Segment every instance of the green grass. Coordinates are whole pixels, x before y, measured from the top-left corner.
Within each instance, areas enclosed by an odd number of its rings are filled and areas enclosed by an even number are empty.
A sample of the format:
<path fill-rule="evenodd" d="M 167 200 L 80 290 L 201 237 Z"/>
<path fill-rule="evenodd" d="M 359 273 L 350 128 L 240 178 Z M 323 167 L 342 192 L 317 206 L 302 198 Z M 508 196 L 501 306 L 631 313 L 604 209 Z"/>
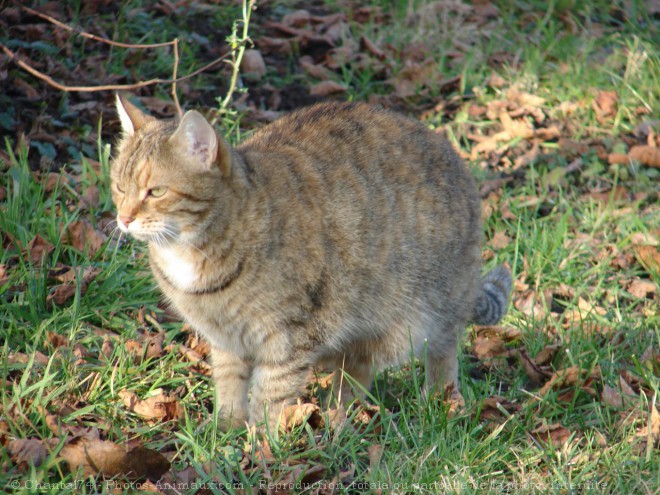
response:
<path fill-rule="evenodd" d="M 443 127 L 454 144 L 468 156 L 476 142 L 469 136 L 501 130 L 497 121 L 468 115 L 468 104 L 484 105 L 503 99 L 511 86 L 546 99 L 541 108 L 551 119 L 568 123 L 562 134 L 591 145 L 573 157 L 553 140 L 541 143 L 542 153 L 520 172 L 481 156 L 469 165 L 483 182 L 501 172 L 514 178 L 486 200 L 494 206 L 484 225 L 487 240 L 503 231 L 512 242 L 492 250 L 487 266 L 508 262 L 517 280 L 516 302 L 530 292 L 555 294 L 550 304 L 540 296 L 533 314 L 512 306 L 502 325 L 521 331 L 505 348 L 535 357 L 551 343 L 559 348 L 547 365 L 548 374 L 571 367 L 599 375 L 591 383 L 570 383 L 541 395 L 515 354 L 487 364 L 475 358 L 475 329 L 468 329 L 460 362 L 465 407 L 455 413 L 440 399 L 425 400 L 420 393 L 423 362 L 381 373 L 370 396 L 378 416 L 365 425 L 361 409 L 350 409 L 344 427 L 303 425 L 286 434 L 268 436 L 269 455 L 262 461 L 264 445 L 244 430 L 222 433 L 215 426 L 212 383 L 176 350 L 187 341 L 180 324 L 166 319 L 141 246 L 116 236 L 92 256 L 69 245 L 62 233 L 75 220 L 86 219 L 99 228 L 112 209 L 108 185 L 108 146 L 82 149 L 82 154 L 101 163 L 97 170 L 87 159 L 65 165 L 63 174 L 52 191 L 30 171 L 26 150 L 21 148 L 0 165 L 6 198 L 0 205 L 0 227 L 7 280 L 0 288 L 0 445 L 19 438 L 57 439 L 41 466 L 17 465 L 7 449 L 0 448 L 0 489 L 13 493 L 110 493 L 122 479 L 105 484 L 76 484 L 82 474 L 70 473 L 59 456 L 65 440 L 49 428 L 48 414 L 56 414 L 62 425 L 98 427 L 102 437 L 124 446 L 133 441 L 165 454 L 172 463 L 172 472 L 195 470 L 190 482 L 207 483 L 213 493 L 243 493 L 238 487 L 284 488 L 319 479 L 335 483 L 336 493 L 539 493 L 659 493 L 660 485 L 659 441 L 640 436 L 659 400 L 658 362 L 642 358 L 647 350 L 660 348 L 658 292 L 642 299 L 628 292 L 630 281 L 654 277 L 635 257 L 633 239 L 636 234 L 658 235 L 657 170 L 636 165 L 610 166 L 593 148 L 600 143 L 609 151 L 630 146 L 626 139 L 638 124 L 660 114 L 657 23 L 644 14 L 641 2 L 624 3 L 567 1 L 553 2 L 498 2 L 499 16 L 484 32 L 475 32 L 461 62 L 451 61 L 447 40 L 467 33 L 442 31 L 443 24 L 413 24 L 395 15 L 386 24 L 349 22 L 355 37 L 364 34 L 381 47 L 388 43 L 401 49 L 421 40 L 430 45 L 438 79 L 462 74 L 460 93 L 469 96 L 451 116 L 438 111 L 427 118 L 432 127 Z M 181 419 L 155 423 L 127 410 L 118 393 L 126 389 L 146 399 L 161 389 L 177 397 L 184 411 Z M 119 28 L 147 42 L 169 40 L 178 34 L 172 21 L 155 17 L 135 5 L 123 11 Z M 79 282 L 74 296 L 62 306 L 46 304 L 60 266 L 100 269 L 85 291 Z M 350 66 L 336 76 L 348 86 L 351 100 L 386 93 L 392 89 L 367 68 L 362 72 Z M 620 98 L 615 116 L 600 123 L 590 104 L 598 91 L 615 90 Z M 621 409 L 609 404 L 600 396 L 606 385 L 621 392 L 622 374 L 638 394 Z M 154 358 L 148 358 L 143 332 L 163 332 L 171 349 Z M 53 247 L 41 263 L 30 263 L 24 250 L 37 233 Z M 531 432 L 543 425 L 566 429 L 562 441 L 549 443 Z M 98 207 L 81 209 L 79 195 L 93 184 L 100 189 Z M 594 199 L 592 193 L 619 186 L 634 200 Z M 123 73 L 126 53 L 112 51 L 106 70 Z M 143 71 L 168 71 L 169 58 L 157 55 Z M 510 54 L 516 64 L 487 65 L 496 51 Z M 213 11 L 213 25 L 231 25 L 229 14 Z M 184 51 L 182 67 L 197 65 L 197 51 Z M 576 157 L 584 161 L 579 171 L 566 174 L 563 169 Z M 421 102 L 439 97 L 432 88 L 410 100 Z M 574 114 L 565 117 L 559 108 L 564 101 L 577 104 Z M 497 395 L 507 400 L 498 408 L 490 409 L 486 399 Z M 493 72 L 506 79 L 503 88 L 488 85 Z M 66 337 L 66 344 L 56 348 L 49 337 L 51 333 Z M 137 485 L 128 481 L 119 492 L 132 493 Z M 525 142 L 515 141 L 510 148 L 527 151 Z M 393 64 L 396 70 L 405 63 L 405 51 Z M 396 8 L 407 13 L 408 2 L 397 2 Z M 145 349 L 131 352 L 130 339 Z M 293 8 L 285 3 L 277 6 L 284 14 Z M 628 12 L 622 22 L 616 9 Z"/>

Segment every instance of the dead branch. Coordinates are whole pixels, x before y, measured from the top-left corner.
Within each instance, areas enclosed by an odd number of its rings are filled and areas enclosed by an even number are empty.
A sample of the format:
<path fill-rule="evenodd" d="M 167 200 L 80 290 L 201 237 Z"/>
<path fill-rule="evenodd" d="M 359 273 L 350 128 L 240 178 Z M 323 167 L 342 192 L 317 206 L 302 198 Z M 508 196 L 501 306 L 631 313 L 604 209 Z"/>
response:
<path fill-rule="evenodd" d="M 0 49 L 15 63 L 23 70 L 61 91 L 68 92 L 127 91 L 158 84 L 171 84 L 173 100 L 179 116 L 182 114 L 176 90 L 176 84 L 182 81 L 188 80 L 209 69 L 231 56 L 231 51 L 187 75 L 177 78 L 179 61 L 178 44 L 178 38 L 168 42 L 152 44 L 132 44 L 112 41 L 70 26 L 48 15 L 23 5 L 18 2 L 13 2 L 20 8 L 31 14 L 43 19 L 58 27 L 75 33 L 81 36 L 113 46 L 135 49 L 147 49 L 167 47 L 172 46 L 174 59 L 173 68 L 173 74 L 171 79 L 156 78 L 132 84 L 116 84 L 92 86 L 71 86 L 58 82 L 48 75 L 36 69 L 24 61 L 14 52 L 0 42 Z"/>
<path fill-rule="evenodd" d="M 47 21 L 58 27 L 77 34 L 83 37 L 107 44 L 113 46 L 125 48 L 150 49 L 176 45 L 177 41 L 176 39 L 172 41 L 153 44 L 134 44 L 118 42 L 103 38 L 70 26 L 48 15 L 23 5 L 18 2 L 13 3 L 23 10 L 29 13 Z"/>
<path fill-rule="evenodd" d="M 22 69 L 59 90 L 67 92 L 88 92 L 107 91 L 111 90 L 116 91 L 131 90 L 157 84 L 172 84 L 187 80 L 204 72 L 226 59 L 230 54 L 230 52 L 218 58 L 189 74 L 175 79 L 167 79 L 157 78 L 132 84 L 121 84 L 94 86 L 71 86 L 60 83 L 21 60 L 17 54 L 1 43 L 0 44 L 0 49 L 15 63 Z"/>

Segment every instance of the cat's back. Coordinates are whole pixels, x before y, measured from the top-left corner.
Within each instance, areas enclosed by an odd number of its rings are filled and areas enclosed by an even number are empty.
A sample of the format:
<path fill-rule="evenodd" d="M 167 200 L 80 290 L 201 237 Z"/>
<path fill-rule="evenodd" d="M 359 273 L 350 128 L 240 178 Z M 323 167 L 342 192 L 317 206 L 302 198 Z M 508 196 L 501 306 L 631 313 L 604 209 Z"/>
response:
<path fill-rule="evenodd" d="M 418 192 L 440 193 L 448 188 L 474 203 L 475 188 L 472 177 L 446 139 L 431 131 L 419 122 L 394 112 L 363 103 L 335 103 L 318 104 L 289 114 L 258 131 L 238 147 L 238 151 L 246 157 L 248 163 L 264 172 L 272 181 L 272 174 L 293 174 L 295 180 L 305 187 L 322 182 L 324 191 L 333 190 L 337 187 L 355 187 L 382 192 L 399 190 L 414 196 Z"/>

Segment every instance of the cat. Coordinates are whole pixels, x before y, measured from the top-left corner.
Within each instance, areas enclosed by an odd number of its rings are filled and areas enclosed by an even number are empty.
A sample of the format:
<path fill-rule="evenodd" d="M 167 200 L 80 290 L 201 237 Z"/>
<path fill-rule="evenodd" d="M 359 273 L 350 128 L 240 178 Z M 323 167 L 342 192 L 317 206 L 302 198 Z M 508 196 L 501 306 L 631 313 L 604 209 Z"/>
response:
<path fill-rule="evenodd" d="M 222 428 L 266 422 L 275 427 L 284 406 L 295 400 L 304 388 L 310 368 L 324 366 L 342 370 L 368 390 L 375 372 L 410 360 L 411 351 L 426 362 L 425 391 L 433 391 L 444 383 L 458 384 L 457 351 L 466 324 L 495 324 L 504 316 L 511 287 L 511 274 L 501 265 L 482 278 L 480 201 L 474 180 L 450 144 L 415 120 L 362 103 L 322 103 L 292 113 L 259 130 L 237 147 L 231 147 L 197 111 L 188 111 L 179 121 L 157 120 L 118 95 L 116 104 L 122 129 L 111 167 L 112 192 L 119 229 L 147 243 L 151 270 L 165 297 L 189 324 L 209 342 L 219 418 Z"/>

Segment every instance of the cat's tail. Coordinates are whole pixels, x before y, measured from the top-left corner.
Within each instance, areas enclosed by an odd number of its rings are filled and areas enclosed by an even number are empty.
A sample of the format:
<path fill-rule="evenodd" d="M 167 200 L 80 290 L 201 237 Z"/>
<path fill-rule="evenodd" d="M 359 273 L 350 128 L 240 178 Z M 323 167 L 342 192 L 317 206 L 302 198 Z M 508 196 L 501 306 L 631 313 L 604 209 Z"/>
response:
<path fill-rule="evenodd" d="M 482 278 L 473 313 L 471 322 L 478 325 L 494 325 L 498 323 L 505 314 L 512 285 L 512 278 L 508 269 L 503 266 L 498 266 Z"/>

